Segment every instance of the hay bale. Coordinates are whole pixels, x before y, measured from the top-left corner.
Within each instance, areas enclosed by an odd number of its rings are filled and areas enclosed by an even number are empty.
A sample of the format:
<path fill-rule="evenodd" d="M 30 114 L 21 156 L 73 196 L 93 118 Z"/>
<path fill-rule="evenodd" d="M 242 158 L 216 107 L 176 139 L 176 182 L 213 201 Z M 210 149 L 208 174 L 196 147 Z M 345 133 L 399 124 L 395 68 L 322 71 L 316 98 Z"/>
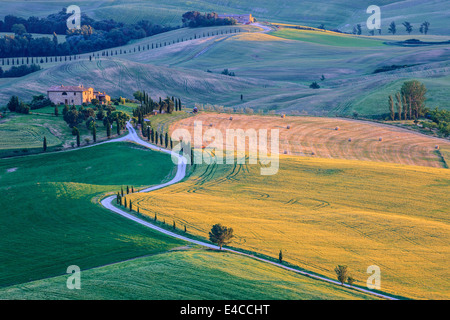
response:
<path fill-rule="evenodd" d="M 233 119 L 233 117 L 230 117 L 229 120 L 232 121 Z"/>
<path fill-rule="evenodd" d="M 381 138 L 380 136 L 379 141 L 382 142 L 383 140 L 382 136 Z"/>
<path fill-rule="evenodd" d="M 440 148 L 439 145 L 436 145 L 435 148 L 437 150 L 441 149 Z"/>
<path fill-rule="evenodd" d="M 337 131 L 341 130 L 340 129 L 340 127 L 338 126 L 334 129 Z"/>
<path fill-rule="evenodd" d="M 286 156 L 288 153 L 288 151 L 285 150 L 284 153 Z"/>
<path fill-rule="evenodd" d="M 351 142 L 352 142 L 352 138 L 349 138 L 348 141 Z"/>
<path fill-rule="evenodd" d="M 312 152 L 311 155 L 314 156 L 316 155 L 315 152 Z"/>
<path fill-rule="evenodd" d="M 290 130 L 291 128 L 290 124 L 289 126 L 288 124 L 287 129 Z"/>
<path fill-rule="evenodd" d="M 280 117 L 283 119 L 287 118 L 286 117 L 286 115 L 284 114 Z"/>
<path fill-rule="evenodd" d="M 209 124 L 209 127 L 213 127 L 213 124 Z"/>

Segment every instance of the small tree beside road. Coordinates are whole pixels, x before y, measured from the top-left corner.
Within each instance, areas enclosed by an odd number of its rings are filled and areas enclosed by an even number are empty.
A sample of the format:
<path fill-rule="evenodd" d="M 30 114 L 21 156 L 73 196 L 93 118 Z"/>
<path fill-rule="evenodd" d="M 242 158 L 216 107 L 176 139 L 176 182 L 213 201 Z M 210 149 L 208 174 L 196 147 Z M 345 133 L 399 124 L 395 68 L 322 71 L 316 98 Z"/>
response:
<path fill-rule="evenodd" d="M 216 244 L 220 247 L 220 250 L 222 250 L 223 245 L 227 245 L 227 244 L 231 243 L 233 237 L 234 237 L 232 228 L 228 228 L 219 224 L 215 224 L 209 233 L 209 237 L 210 241 Z"/>

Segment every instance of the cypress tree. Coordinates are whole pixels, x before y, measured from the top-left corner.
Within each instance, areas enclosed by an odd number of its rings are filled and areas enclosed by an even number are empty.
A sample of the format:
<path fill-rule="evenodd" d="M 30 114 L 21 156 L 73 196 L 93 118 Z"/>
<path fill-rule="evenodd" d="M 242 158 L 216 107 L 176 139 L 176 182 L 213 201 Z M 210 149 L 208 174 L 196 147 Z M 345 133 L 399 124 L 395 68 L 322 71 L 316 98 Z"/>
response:
<path fill-rule="evenodd" d="M 173 228 L 175 231 L 176 227 L 176 223 L 177 222 L 173 221 Z"/>
<path fill-rule="evenodd" d="M 78 129 L 76 127 L 76 137 L 77 145 L 79 148 L 81 143 L 80 140 L 80 133 Z"/>
<path fill-rule="evenodd" d="M 127 194 L 129 194 L 129 187 L 127 185 Z"/>
<path fill-rule="evenodd" d="M 283 261 L 283 257 L 282 250 L 280 250 L 279 255 L 279 262 L 282 263 Z"/>
<path fill-rule="evenodd" d="M 43 146 L 43 151 L 46 152 L 47 150 L 47 140 L 45 136 L 44 135 Z"/>
<path fill-rule="evenodd" d="M 134 187 L 132 185 L 131 189 L 131 193 L 134 193 Z"/>
<path fill-rule="evenodd" d="M 108 119 L 106 119 L 106 128 L 108 140 L 111 136 L 111 125 Z"/>
<path fill-rule="evenodd" d="M 57 118 L 59 116 L 59 112 L 58 107 L 59 106 L 55 105 L 54 114 Z"/>
<path fill-rule="evenodd" d="M 186 234 L 187 230 L 186 225 L 184 225 L 184 231 Z"/>
<path fill-rule="evenodd" d="M 150 135 L 151 134 L 150 130 L 151 132 L 150 127 L 147 127 L 147 136 L 149 143 L 151 138 Z"/>
<path fill-rule="evenodd" d="M 130 212 L 134 209 L 132 209 L 132 203 L 130 199 L 129 206 L 129 210 Z"/>
<path fill-rule="evenodd" d="M 166 131 L 165 140 L 165 147 L 168 148 L 169 144 L 169 136 L 167 132 Z"/>
<path fill-rule="evenodd" d="M 124 194 L 123 187 L 121 187 L 121 196 L 123 197 Z"/>
<path fill-rule="evenodd" d="M 93 133 L 92 131 L 93 137 L 94 144 L 97 140 L 96 133 L 96 125 L 94 120 Z"/>
<path fill-rule="evenodd" d="M 163 139 L 163 133 L 161 133 L 160 136 L 160 145 L 163 146 L 163 141 L 164 137 Z"/>
<path fill-rule="evenodd" d="M 395 114 L 394 103 L 392 95 L 390 95 L 389 97 L 389 101 L 390 117 L 393 122 L 395 119 Z"/>
<path fill-rule="evenodd" d="M 396 103 L 398 111 L 398 114 L 399 120 L 402 120 L 402 113 L 403 105 L 402 100 L 399 92 L 398 94 L 397 92 L 396 97 L 397 103 Z"/>
<path fill-rule="evenodd" d="M 156 212 L 154 216 L 154 221 L 157 221 L 157 217 Z"/>
<path fill-rule="evenodd" d="M 116 120 L 117 128 L 117 134 L 120 135 L 121 133 L 119 121 L 119 119 Z"/>
<path fill-rule="evenodd" d="M 124 201 L 124 208 L 127 208 L 127 200 L 125 196 Z"/>

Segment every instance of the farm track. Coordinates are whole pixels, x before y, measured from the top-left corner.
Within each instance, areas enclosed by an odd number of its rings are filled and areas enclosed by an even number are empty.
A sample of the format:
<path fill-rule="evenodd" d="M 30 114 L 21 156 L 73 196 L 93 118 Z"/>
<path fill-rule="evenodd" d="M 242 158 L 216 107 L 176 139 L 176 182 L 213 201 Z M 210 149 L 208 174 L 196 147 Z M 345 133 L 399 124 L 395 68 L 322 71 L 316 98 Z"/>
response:
<path fill-rule="evenodd" d="M 178 158 L 177 172 L 174 178 L 169 182 L 140 191 L 140 193 L 147 193 L 173 185 L 183 180 L 186 175 L 186 159 L 179 155 L 150 144 L 140 139 L 132 126 L 127 123 L 127 128 L 130 133 L 126 136 L 109 142 L 122 141 L 130 141 L 138 144 L 150 149 L 170 154 Z M 195 244 L 212 249 L 219 250 L 219 247 L 208 243 L 188 238 L 159 227 L 137 217 L 118 208 L 113 205 L 116 196 L 114 195 L 106 198 L 101 201 L 102 206 L 128 219 L 169 236 Z M 225 251 L 244 256 L 285 269 L 308 277 L 326 282 L 335 285 L 342 286 L 339 282 L 325 277 L 290 267 L 262 258 L 227 248 L 222 248 Z M 393 297 L 358 287 L 351 287 L 347 284 L 344 284 L 345 287 L 365 293 L 371 294 L 384 299 L 397 300 Z M 201 176 L 207 179 L 207 181 L 211 180 L 213 171 L 217 170 L 217 165 L 210 165 Z M 196 184 L 204 185 L 205 181 L 199 181 Z M 238 173 L 231 173 L 231 176 Z M 243 166 L 238 166 L 240 170 Z"/>

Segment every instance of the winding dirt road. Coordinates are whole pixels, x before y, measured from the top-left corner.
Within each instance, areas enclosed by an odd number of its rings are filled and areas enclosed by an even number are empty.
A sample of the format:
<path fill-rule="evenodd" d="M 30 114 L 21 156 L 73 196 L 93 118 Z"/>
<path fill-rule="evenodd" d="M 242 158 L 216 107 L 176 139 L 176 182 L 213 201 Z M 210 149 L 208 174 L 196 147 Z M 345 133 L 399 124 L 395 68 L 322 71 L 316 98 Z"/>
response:
<path fill-rule="evenodd" d="M 180 155 L 153 145 L 140 139 L 136 132 L 130 123 L 128 123 L 127 128 L 129 132 L 127 136 L 117 139 L 109 141 L 110 142 L 128 141 L 136 143 L 150 149 L 166 153 L 178 158 L 178 168 L 175 177 L 169 182 L 139 191 L 142 193 L 146 193 L 166 187 L 177 183 L 183 180 L 186 175 L 186 168 L 187 160 Z M 135 216 L 120 209 L 114 206 L 113 203 L 116 199 L 116 195 L 105 198 L 101 202 L 102 206 L 127 219 L 131 220 L 144 226 L 172 237 L 191 243 L 212 249 L 220 250 L 218 246 L 208 243 L 191 239 L 161 228 Z M 310 273 L 292 268 L 272 261 L 226 248 L 222 248 L 225 251 L 249 257 L 299 274 L 336 285 L 341 285 L 338 281 L 333 280 Z M 392 297 L 358 287 L 350 287 L 355 290 L 376 296 L 385 299 L 398 300 Z M 346 284 L 343 285 L 349 288 L 350 286 Z"/>

